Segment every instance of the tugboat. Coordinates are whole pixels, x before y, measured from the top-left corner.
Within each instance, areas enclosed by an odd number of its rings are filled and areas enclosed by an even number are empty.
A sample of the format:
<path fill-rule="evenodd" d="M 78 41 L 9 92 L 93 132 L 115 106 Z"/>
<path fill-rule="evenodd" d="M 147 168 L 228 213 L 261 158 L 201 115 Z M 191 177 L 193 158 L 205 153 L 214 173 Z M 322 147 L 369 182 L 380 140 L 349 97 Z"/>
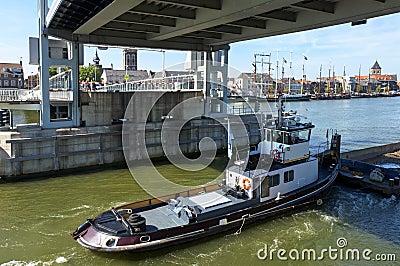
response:
<path fill-rule="evenodd" d="M 252 152 L 252 160 L 247 160 L 246 166 L 238 164 L 233 165 L 226 170 L 223 184 L 203 187 L 159 198 L 154 198 L 128 204 L 107 210 L 96 217 L 85 222 L 72 233 L 73 238 L 82 246 L 91 250 L 103 252 L 115 252 L 130 251 L 137 252 L 158 249 L 233 230 L 241 231 L 244 225 L 274 216 L 283 214 L 312 205 L 321 205 L 338 174 L 340 166 L 340 134 L 332 136 L 331 149 L 316 156 L 310 154 L 309 147 L 311 131 L 315 126 L 309 122 L 301 122 L 300 116 L 292 112 L 285 112 L 281 97 L 279 97 L 278 116 L 262 128 L 263 134 L 256 151 Z"/>

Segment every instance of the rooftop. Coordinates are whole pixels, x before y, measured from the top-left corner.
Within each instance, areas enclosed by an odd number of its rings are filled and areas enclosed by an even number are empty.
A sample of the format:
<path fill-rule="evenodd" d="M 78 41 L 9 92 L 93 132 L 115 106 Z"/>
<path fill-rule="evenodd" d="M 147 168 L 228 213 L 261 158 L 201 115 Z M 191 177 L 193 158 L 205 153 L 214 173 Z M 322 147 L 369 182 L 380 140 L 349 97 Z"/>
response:
<path fill-rule="evenodd" d="M 0 74 L 4 74 L 6 73 L 11 74 L 9 73 L 16 74 L 22 74 L 23 68 L 19 63 L 0 63 Z"/>

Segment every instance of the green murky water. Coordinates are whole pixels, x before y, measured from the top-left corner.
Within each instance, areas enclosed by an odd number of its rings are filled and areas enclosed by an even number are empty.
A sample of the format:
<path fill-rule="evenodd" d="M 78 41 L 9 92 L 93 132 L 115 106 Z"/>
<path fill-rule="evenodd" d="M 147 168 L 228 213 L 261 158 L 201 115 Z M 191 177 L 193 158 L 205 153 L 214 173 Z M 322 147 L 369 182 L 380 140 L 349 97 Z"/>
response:
<path fill-rule="evenodd" d="M 333 187 L 330 199 L 318 209 L 304 211 L 245 227 L 240 235 L 236 235 L 232 232 L 196 242 L 150 253 L 132 254 L 104 254 L 92 252 L 81 247 L 68 234 L 87 219 L 111 207 L 125 203 L 148 198 L 147 194 L 137 185 L 127 169 L 105 169 L 95 172 L 75 173 L 70 175 L 15 183 L 0 184 L 0 265 L 55 265 L 59 262 L 63 262 L 67 265 L 317 265 L 400 265 L 400 198 L 385 198 L 372 194 L 337 186 Z M 318 101 L 306 103 L 288 103 L 288 108 L 297 110 L 309 117 L 317 126 L 313 136 L 314 146 L 324 139 L 326 128 L 336 128 L 343 134 L 344 148 L 348 150 L 399 141 L 400 109 L 400 96 L 395 99 L 363 99 L 347 101 Z M 256 254 L 267 245 L 269 249 L 280 249 L 291 250 L 314 249 L 318 252 L 329 247 L 338 248 L 337 243 L 338 238 L 345 238 L 348 244 L 344 249 L 372 250 L 371 259 L 377 254 L 394 254 L 397 261 L 358 261 L 342 259 L 331 260 L 326 253 L 322 261 L 298 260 L 279 261 L 275 251 L 273 258 L 259 259 Z M 157 168 L 162 174 L 182 184 L 198 184 L 215 178 L 223 170 L 225 160 L 220 158 L 210 167 L 200 172 L 184 172 L 169 164 L 158 163 Z M 36 114 L 31 113 L 32 120 Z"/>
<path fill-rule="evenodd" d="M 102 254 L 86 250 L 73 241 L 69 234 L 73 230 L 87 218 L 91 217 L 108 208 L 124 203 L 147 198 L 147 194 L 138 187 L 127 169 L 111 169 L 105 170 L 24 182 L 0 184 L 1 211 L 0 216 L 0 264 L 9 265 L 53 265 L 66 260 L 69 265 L 251 265 L 315 265 L 316 261 L 279 261 L 276 257 L 260 260 L 256 253 L 267 244 L 269 248 L 296 249 L 312 248 L 319 250 L 330 247 L 337 248 L 336 242 L 339 237 L 347 238 L 348 248 L 371 249 L 376 253 L 395 254 L 400 261 L 400 201 L 395 198 L 384 199 L 374 195 L 338 187 L 333 187 L 332 198 L 317 210 L 308 210 L 245 227 L 241 235 L 224 234 L 195 243 L 187 244 L 151 253 Z M 182 172 L 167 164 L 158 164 L 157 169 L 167 175 L 181 174 L 180 178 L 192 183 L 197 177 L 195 173 Z M 331 260 L 326 258 L 320 262 L 324 265 L 372 265 L 372 262 Z M 221 171 L 212 166 L 202 172 L 202 177 L 215 178 Z M 380 262 L 380 265 L 396 265 L 395 262 Z M 218 159 L 223 164 L 224 159 Z"/>

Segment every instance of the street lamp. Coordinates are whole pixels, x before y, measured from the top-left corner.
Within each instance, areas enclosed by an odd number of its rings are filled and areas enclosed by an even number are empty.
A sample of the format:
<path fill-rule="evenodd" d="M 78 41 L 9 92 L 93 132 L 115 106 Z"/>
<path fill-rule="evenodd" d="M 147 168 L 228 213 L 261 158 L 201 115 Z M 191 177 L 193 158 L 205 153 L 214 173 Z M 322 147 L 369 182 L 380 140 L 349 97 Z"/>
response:
<path fill-rule="evenodd" d="M 27 84 L 29 85 L 29 89 L 32 89 L 33 85 L 33 72 L 31 72 L 31 74 L 29 78 L 30 84 L 31 85 Z"/>

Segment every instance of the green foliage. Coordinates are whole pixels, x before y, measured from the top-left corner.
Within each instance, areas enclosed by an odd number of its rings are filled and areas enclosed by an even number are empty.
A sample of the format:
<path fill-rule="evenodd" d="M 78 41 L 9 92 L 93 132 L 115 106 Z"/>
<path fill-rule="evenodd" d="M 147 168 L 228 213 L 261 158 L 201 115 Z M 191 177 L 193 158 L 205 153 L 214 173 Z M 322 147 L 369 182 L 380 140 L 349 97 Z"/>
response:
<path fill-rule="evenodd" d="M 50 77 L 52 77 L 58 74 L 58 68 L 56 67 L 50 67 L 49 69 L 49 73 Z M 61 71 L 66 71 L 69 69 L 66 67 L 62 67 Z"/>
<path fill-rule="evenodd" d="M 361 85 L 357 85 L 356 88 L 356 90 L 359 94 L 362 90 L 362 86 Z"/>
<path fill-rule="evenodd" d="M 330 85 L 329 87 L 328 85 L 325 92 L 328 93 L 332 92 L 331 91 Z"/>
<path fill-rule="evenodd" d="M 93 65 L 89 65 L 91 66 L 81 66 L 79 70 L 79 80 L 84 82 L 87 81 L 97 81 L 97 82 L 101 81 L 101 73 L 99 68 Z"/>
<path fill-rule="evenodd" d="M 50 67 L 49 69 L 49 73 L 50 77 L 52 77 L 56 75 L 57 73 L 57 68 L 55 67 Z"/>
<path fill-rule="evenodd" d="M 342 92 L 343 94 L 343 88 L 344 87 L 340 86 L 337 91 L 337 92 L 341 94 Z"/>
<path fill-rule="evenodd" d="M 289 90 L 289 87 L 285 86 L 284 85 L 284 90 L 283 90 L 285 94 L 288 94 Z"/>
<path fill-rule="evenodd" d="M 382 86 L 378 85 L 375 90 L 378 94 L 379 93 L 381 92 L 381 87 Z"/>

